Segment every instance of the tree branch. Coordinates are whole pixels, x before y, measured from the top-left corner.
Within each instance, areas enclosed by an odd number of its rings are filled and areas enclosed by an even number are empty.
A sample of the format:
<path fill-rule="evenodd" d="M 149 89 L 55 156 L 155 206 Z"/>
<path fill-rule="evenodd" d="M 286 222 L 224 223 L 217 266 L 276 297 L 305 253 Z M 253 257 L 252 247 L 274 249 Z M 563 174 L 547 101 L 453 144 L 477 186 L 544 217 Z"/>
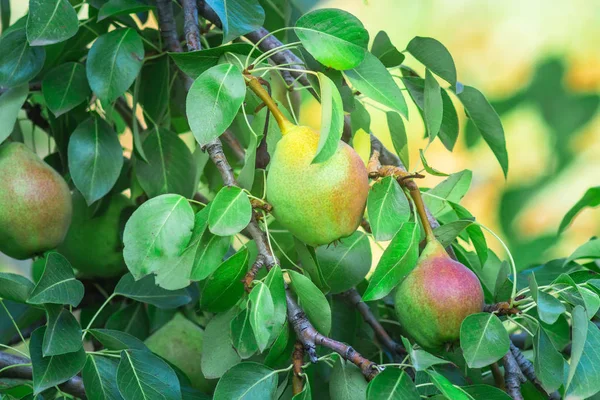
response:
<path fill-rule="evenodd" d="M 528 360 L 527 360 L 518 347 L 515 346 L 511 340 L 510 350 L 518 365 L 525 377 L 535 386 L 538 391 L 547 396 L 551 399 L 556 400 L 560 399 L 560 395 L 558 392 L 548 393 L 543 387 L 541 383 L 537 377 L 533 364 Z"/>
<path fill-rule="evenodd" d="M 87 399 L 82 379 L 78 376 L 76 376 L 59 386 L 60 390 L 81 399 Z M 32 368 L 27 366 L 19 366 L 10 368 L 1 373 L 0 376 L 4 378 L 9 378 L 29 380 L 33 380 Z M 26 358 L 10 354 L 4 352 L 0 352 L 0 369 L 13 365 L 30 363 L 30 360 Z"/>
<path fill-rule="evenodd" d="M 393 340 L 376 318 L 369 307 L 362 299 L 358 291 L 354 288 L 342 293 L 342 294 L 347 301 L 358 310 L 366 323 L 370 325 L 380 343 L 391 352 L 402 356 L 406 355 L 406 351 L 403 346 Z"/>
<path fill-rule="evenodd" d="M 304 349 L 303 345 L 300 341 L 296 341 L 292 355 L 293 369 L 293 376 L 292 380 L 293 394 L 295 395 L 301 393 L 303 389 L 304 385 L 304 381 L 302 375 L 302 368 L 304 357 Z"/>
<path fill-rule="evenodd" d="M 522 382 L 523 384 L 526 380 L 520 368 L 511 351 L 509 351 L 502 359 L 505 371 L 505 382 L 507 393 L 511 396 L 513 400 L 523 400 L 520 388 Z"/>

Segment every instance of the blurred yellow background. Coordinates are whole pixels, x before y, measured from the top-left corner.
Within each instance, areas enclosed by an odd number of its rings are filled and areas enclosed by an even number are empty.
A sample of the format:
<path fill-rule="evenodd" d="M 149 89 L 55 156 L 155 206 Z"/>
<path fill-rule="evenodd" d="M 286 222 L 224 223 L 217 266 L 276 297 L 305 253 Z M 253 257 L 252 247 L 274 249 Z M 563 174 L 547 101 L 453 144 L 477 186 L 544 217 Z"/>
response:
<path fill-rule="evenodd" d="M 563 216 L 591 186 L 600 186 L 600 116 L 598 109 L 600 86 L 600 0 L 572 0 L 568 2 L 493 0 L 329 0 L 325 1 L 293 0 L 315 8 L 334 7 L 347 10 L 360 18 L 373 39 L 379 30 L 386 31 L 397 48 L 402 51 L 413 36 L 429 36 L 440 40 L 453 55 L 460 82 L 479 88 L 498 109 L 504 124 L 509 156 L 509 178 L 505 180 L 496 159 L 483 141 L 467 141 L 464 129 L 466 118 L 459 102 L 454 98 L 461 124 L 461 132 L 453 153 L 449 153 L 438 140 L 428 148 L 427 159 L 434 168 L 449 173 L 473 169 L 473 183 L 463 203 L 480 222 L 497 232 L 510 246 L 520 267 L 554 257 L 565 257 L 592 236 L 600 233 L 600 208 L 584 210 L 560 238 L 555 235 Z M 419 149 L 425 147 L 424 128 L 414 105 L 408 100 L 412 117 L 407 125 L 410 147 L 411 169 L 415 168 Z M 384 113 L 370 107 L 373 132 L 392 148 Z M 309 102 L 303 105 L 301 120 L 312 125 L 318 124 L 320 114 L 317 104 Z M 12 22 L 25 14 L 28 1 L 12 0 Z M 366 135 L 356 137 L 362 153 L 368 153 Z M 422 73 L 423 69 L 409 54 L 405 63 Z M 444 178 L 429 177 L 421 184 L 431 187 Z M 489 236 L 488 244 L 502 256 L 501 246 Z"/>

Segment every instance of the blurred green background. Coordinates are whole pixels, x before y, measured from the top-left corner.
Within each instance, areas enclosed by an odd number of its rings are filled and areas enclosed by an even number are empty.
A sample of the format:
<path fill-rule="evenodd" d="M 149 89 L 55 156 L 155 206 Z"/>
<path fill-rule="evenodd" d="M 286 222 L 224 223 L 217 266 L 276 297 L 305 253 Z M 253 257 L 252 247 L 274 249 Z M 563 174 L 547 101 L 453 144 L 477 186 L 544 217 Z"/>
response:
<path fill-rule="evenodd" d="M 520 269 L 551 258 L 567 256 L 578 246 L 600 232 L 600 208 L 584 210 L 562 236 L 555 235 L 561 219 L 590 186 L 600 186 L 600 0 L 573 0 L 561 3 L 538 0 L 421 0 L 417 1 L 397 0 L 289 0 L 301 9 L 332 7 L 344 9 L 359 17 L 374 39 L 378 31 L 385 30 L 397 48 L 402 51 L 413 36 L 431 36 L 443 42 L 453 55 L 460 82 L 480 88 L 495 106 L 504 122 L 510 165 L 508 181 L 504 179 L 500 168 L 490 150 L 472 134 L 460 103 L 455 101 L 463 128 L 454 152 L 450 153 L 438 141 L 428 149 L 428 161 L 437 169 L 450 173 L 466 169 L 473 169 L 473 184 L 463 203 L 479 220 L 506 240 Z M 414 117 L 407 123 L 412 160 L 418 160 L 418 150 L 426 145 L 422 122 Z M 392 149 L 383 111 L 371 108 L 372 130 Z M 306 101 L 300 119 L 309 125 L 318 125 L 320 114 L 316 102 Z M 11 0 L 13 22 L 25 14 L 28 4 L 27 0 Z M 0 269 L 26 269 L 29 263 L 17 264 L 0 256 Z M 367 135 L 358 135 L 355 141 L 363 157 L 368 154 Z M 424 69 L 408 55 L 406 63 L 422 73 Z M 428 177 L 422 185 L 433 186 L 443 178 Z M 500 254 L 504 254 L 496 241 L 489 237 L 488 244 Z M 416 107 L 412 104 L 410 115 L 418 115 Z M 20 122 L 24 131 L 30 130 L 27 122 Z M 380 253 L 374 247 L 375 263 Z M 45 144 L 45 135 L 39 131 L 40 139 Z M 279 3 L 286 0 L 264 0 Z"/>

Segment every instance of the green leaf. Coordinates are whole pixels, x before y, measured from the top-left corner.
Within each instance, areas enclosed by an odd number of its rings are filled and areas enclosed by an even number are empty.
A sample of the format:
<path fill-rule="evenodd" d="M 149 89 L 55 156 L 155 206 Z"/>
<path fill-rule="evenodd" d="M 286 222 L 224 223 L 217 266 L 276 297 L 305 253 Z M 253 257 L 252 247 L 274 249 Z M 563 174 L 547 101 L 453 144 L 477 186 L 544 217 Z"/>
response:
<path fill-rule="evenodd" d="M 99 9 L 97 20 L 100 21 L 109 17 L 113 17 L 121 15 L 126 15 L 135 13 L 139 13 L 145 11 L 150 10 L 154 7 L 148 4 L 147 4 L 145 0 L 109 0 Z"/>
<path fill-rule="evenodd" d="M 291 285 L 294 292 L 297 296 L 301 306 L 308 318 L 318 331 L 324 335 L 328 335 L 331 329 L 331 310 L 326 298 L 320 290 L 314 285 L 310 279 L 294 271 L 288 270 L 287 272 L 291 280 Z"/>
<path fill-rule="evenodd" d="M 580 259 L 596 259 L 600 258 L 600 239 L 592 239 L 579 247 L 565 260 L 565 264 Z"/>
<path fill-rule="evenodd" d="M 269 351 L 264 361 L 267 366 L 272 366 L 277 365 L 280 358 L 285 355 L 286 350 L 288 346 L 290 335 L 287 319 L 284 324 L 278 335 L 271 346 Z"/>
<path fill-rule="evenodd" d="M 338 357 L 331 372 L 331 376 L 329 386 L 329 393 L 332 400 L 362 400 L 366 398 L 367 394 L 367 383 L 358 367 L 351 363 L 345 361 L 342 357 Z"/>
<path fill-rule="evenodd" d="M 477 385 L 466 386 L 462 386 L 461 390 L 468 394 L 472 398 L 476 400 L 510 400 L 512 399 L 507 393 L 500 389 L 489 385 L 481 384 L 475 384 Z"/>
<path fill-rule="evenodd" d="M 429 69 L 426 69 L 424 91 L 424 113 L 425 123 L 429 137 L 430 143 L 436 137 L 441 127 L 443 115 L 443 105 L 440 86 L 435 78 L 431 73 Z"/>
<path fill-rule="evenodd" d="M 468 86 L 464 86 L 464 91 L 457 95 L 465 107 L 469 117 L 473 122 L 496 157 L 501 166 L 506 178 L 508 171 L 508 158 L 504 130 L 499 116 L 482 93 L 473 87 Z"/>
<path fill-rule="evenodd" d="M 377 400 L 381 399 L 394 400 L 420 400 L 420 395 L 414 383 L 407 373 L 397 368 L 388 367 L 376 376 L 369 384 L 367 390 L 367 400 Z"/>
<path fill-rule="evenodd" d="M 10 24 L 11 14 L 11 7 L 10 0 L 1 0 L 0 3 L 0 24 L 2 28 L 0 31 L 6 31 Z"/>
<path fill-rule="evenodd" d="M 151 120 L 160 127 L 163 123 L 169 112 L 169 101 L 171 90 L 170 82 L 171 70 L 169 57 L 165 55 L 154 60 L 145 61 L 140 74 L 137 79 L 140 80 L 140 85 L 136 84 L 138 88 L 139 103 L 143 108 L 146 118 Z M 151 84 L 142 84 L 142 82 L 154 82 Z M 141 158 L 146 161 L 145 156 Z M 141 147 L 136 143 L 136 147 Z"/>
<path fill-rule="evenodd" d="M 117 134 L 107 122 L 98 116 L 94 116 L 81 123 L 72 134 L 69 140 L 68 155 L 69 170 L 75 185 L 85 198 L 88 205 L 103 197 L 112 189 L 119 177 L 123 164 L 123 151 Z"/>
<path fill-rule="evenodd" d="M 176 290 L 167 290 L 160 287 L 155 284 L 154 276 L 150 275 L 136 281 L 132 274 L 125 274 L 119 281 L 114 291 L 115 295 L 120 295 L 137 301 L 150 304 L 163 309 L 167 309 L 176 308 L 189 303 L 191 298 L 187 291 L 182 289 Z"/>
<path fill-rule="evenodd" d="M 420 158 L 424 168 L 429 174 L 436 176 L 449 176 L 449 175 L 434 168 L 429 165 L 425 157 L 423 149 L 419 149 Z"/>
<path fill-rule="evenodd" d="M 386 177 L 381 180 L 372 186 L 367 199 L 367 209 L 370 223 L 373 234 L 376 240 L 381 241 L 386 241 L 392 239 L 404 223 L 407 222 L 411 214 L 409 202 L 401 187 L 393 177 Z"/>
<path fill-rule="evenodd" d="M 560 225 L 558 232 L 560 234 L 566 229 L 581 210 L 587 207 L 596 207 L 600 205 L 600 186 L 596 186 L 598 187 L 593 187 L 587 190 L 583 197 L 566 213 Z M 0 134 L 0 138 L 2 137 Z"/>
<path fill-rule="evenodd" d="M 400 89 L 387 69 L 374 55 L 367 53 L 358 67 L 344 71 L 344 73 L 354 88 L 369 98 L 398 112 L 408 119 L 408 110 L 407 105 Z"/>
<path fill-rule="evenodd" d="M 452 243 L 459 235 L 465 228 L 467 228 L 473 224 L 473 220 L 456 220 L 443 225 L 433 230 L 436 237 L 443 247 L 449 247 Z"/>
<path fill-rule="evenodd" d="M 565 386 L 565 398 L 569 399 L 584 398 L 589 398 L 600 391 L 600 354 L 597 349 L 600 348 L 600 331 L 596 325 L 590 321 L 584 309 L 580 306 L 576 306 L 572 311 L 573 321 L 571 358 L 569 364 L 569 370 L 567 380 Z"/>
<path fill-rule="evenodd" d="M 369 271 L 372 262 L 370 244 L 368 237 L 363 232 L 355 231 L 352 235 L 341 239 L 339 244 L 335 246 L 321 246 L 316 249 L 316 254 L 324 279 L 329 286 L 332 293 L 339 293 L 347 290 L 355 286 L 363 280 Z"/>
<path fill-rule="evenodd" d="M 458 137 L 459 131 L 459 125 L 458 116 L 454 105 L 450 97 L 444 88 L 441 92 L 443 111 L 442 121 L 438 137 L 449 151 L 452 151 Z"/>
<path fill-rule="evenodd" d="M 229 236 L 238 233 L 248 225 L 252 216 L 252 207 L 247 195 L 241 188 L 234 186 L 226 186 L 221 189 L 211 203 L 208 219 L 209 228 L 212 233 L 222 236 Z"/>
<path fill-rule="evenodd" d="M 26 31 L 28 40 L 31 46 L 44 46 L 64 41 L 70 38 L 76 34 L 79 27 L 79 23 L 76 11 L 71 5 L 68 0 L 29 0 L 29 11 Z"/>
<path fill-rule="evenodd" d="M 68 304 L 75 307 L 79 304 L 83 297 L 84 293 L 84 287 L 82 283 L 76 279 L 72 268 L 68 261 L 61 255 L 55 252 L 49 252 L 45 258 L 45 268 L 42 276 L 33 290 L 27 302 L 30 304 L 43 304 L 47 303 L 56 304 Z"/>
<path fill-rule="evenodd" d="M 20 110 L 27 98 L 29 91 L 29 86 L 26 84 L 7 89 L 0 97 L 0 144 L 7 138 L 9 137 L 15 127 L 15 125 Z"/>
<path fill-rule="evenodd" d="M 203 354 L 201 360 L 201 368 L 203 373 L 207 379 L 214 379 L 219 378 L 229 369 L 241 361 L 240 357 L 232 346 L 232 342 L 229 334 L 230 326 L 232 320 L 236 315 L 237 311 L 233 309 L 225 313 L 215 315 L 208 323 L 204 333 Z"/>
<path fill-rule="evenodd" d="M 191 274 L 190 279 L 197 281 L 203 280 L 215 271 L 222 262 L 225 255 L 230 247 L 231 239 L 229 236 L 220 236 L 212 234 L 210 231 L 206 230 L 202 235 L 196 251 L 196 255 L 193 268 Z"/>
<path fill-rule="evenodd" d="M 475 223 L 467 225 L 466 230 L 477 253 L 481 265 L 484 266 L 488 258 L 488 249 L 486 239 L 480 226 Z M 447 202 L 461 220 L 469 220 L 474 221 L 475 219 L 471 213 L 465 208 L 459 204 L 454 202 Z"/>
<path fill-rule="evenodd" d="M 141 38 L 135 30 L 128 28 L 111 31 L 102 35 L 95 41 L 89 52 L 86 67 L 87 76 L 90 87 L 102 102 L 110 103 L 126 92 L 138 75 L 142 66 L 144 57 L 144 48 Z"/>
<path fill-rule="evenodd" d="M 81 338 L 82 336 L 82 330 L 80 325 L 71 312 L 70 312 L 61 305 L 45 304 L 47 316 L 47 328 L 44 335 L 42 349 L 42 353 L 44 357 L 53 356 L 75 352 L 81 349 L 83 345 Z"/>
<path fill-rule="evenodd" d="M 310 385 L 310 381 L 307 377 L 304 381 L 303 385 L 302 390 L 300 393 L 296 394 L 292 397 L 292 400 L 312 400 L 312 393 Z"/>
<path fill-rule="evenodd" d="M 564 378 L 564 360 L 561 354 L 556 350 L 544 329 L 540 326 L 537 330 L 536 334 L 533 340 L 534 352 L 534 369 L 536 374 L 545 390 L 550 393 L 556 390 L 562 385 Z"/>
<path fill-rule="evenodd" d="M 26 37 L 25 28 L 13 30 L 3 35 L 0 41 L 0 87 L 4 87 L 11 88 L 28 82 L 40 72 L 44 64 L 46 53 L 43 47 L 30 47 Z"/>
<path fill-rule="evenodd" d="M 222 134 L 232 123 L 245 98 L 246 88 L 241 71 L 237 66 L 230 64 L 220 64 L 205 71 L 195 80 L 188 93 L 186 111 L 191 130 L 200 145 L 204 146 Z"/>
<path fill-rule="evenodd" d="M 509 351 L 510 345 L 510 340 L 507 332 L 502 323 L 495 314 L 489 313 L 478 313 L 470 315 L 462 322 L 460 332 L 460 343 L 463 350 L 464 357 L 470 368 L 480 368 L 491 364 L 499 360 Z"/>
<path fill-rule="evenodd" d="M 224 44 L 245 34 L 258 29 L 263 25 L 265 18 L 265 13 L 258 0 L 206 0 L 207 4 L 211 7 L 218 16 L 222 26 L 223 32 L 223 38 L 222 43 Z"/>
<path fill-rule="evenodd" d="M 347 70 L 358 66 L 364 60 L 369 38 L 368 32 L 357 18 L 348 12 L 337 9 L 320 9 L 308 13 L 299 18 L 296 23 L 295 32 L 308 52 L 318 61 L 325 66 L 339 70 Z"/>
<path fill-rule="evenodd" d="M 451 55 L 444 45 L 438 41 L 432 38 L 417 36 L 409 42 L 407 49 L 414 57 L 431 71 L 445 80 L 452 85 L 456 85 L 457 81 L 457 75 L 455 66 Z"/>
<path fill-rule="evenodd" d="M 95 337 L 107 350 L 124 350 L 129 349 L 144 350 L 148 350 L 145 344 L 137 338 L 125 332 L 108 329 L 92 329 L 88 332 Z"/>
<path fill-rule="evenodd" d="M 577 284 L 569 275 L 563 273 L 552 283 L 555 285 L 563 285 L 570 286 L 570 288 L 560 292 L 560 296 L 566 299 L 570 304 L 583 306 L 586 311 L 589 318 L 591 318 L 597 313 L 600 308 L 600 299 L 597 294 L 586 288 Z"/>
<path fill-rule="evenodd" d="M 26 303 L 31 293 L 34 288 L 34 284 L 29 279 L 17 274 L 0 272 L 0 298 L 13 301 L 20 303 Z"/>
<path fill-rule="evenodd" d="M 32 333 L 29 344 L 29 352 L 31 360 L 33 372 L 33 384 L 34 394 L 36 395 L 47 389 L 67 381 L 78 373 L 83 367 L 86 361 L 86 353 L 82 347 L 77 352 L 54 356 L 44 357 L 42 353 L 42 345 L 46 327 L 40 327 Z"/>
<path fill-rule="evenodd" d="M 181 399 L 181 393 L 180 386 L 177 376 L 173 370 L 165 361 L 149 352 L 137 350 L 125 350 L 121 352 L 121 359 L 118 366 L 117 373 L 117 384 L 119 392 L 125 400 L 135 400 L 139 399 L 152 400 L 177 400 Z"/>
<path fill-rule="evenodd" d="M 329 292 L 329 286 L 325 279 L 317 258 L 315 248 L 306 245 L 295 238 L 294 239 L 295 248 L 305 273 L 307 273 L 313 283 L 324 293 Z"/>
<path fill-rule="evenodd" d="M 159 273 L 168 263 L 172 263 L 185 249 L 190 241 L 194 222 L 194 215 L 193 210 L 189 203 L 184 197 L 174 194 L 166 194 L 151 199 L 138 208 L 128 220 L 124 232 L 124 259 L 130 271 L 137 280 L 151 273 Z"/>
<path fill-rule="evenodd" d="M 54 115 L 57 117 L 71 110 L 83 102 L 90 96 L 91 92 L 87 80 L 85 69 L 84 65 L 74 62 L 69 62 L 54 68 L 45 75 L 42 84 L 42 92 L 47 105 Z"/>
<path fill-rule="evenodd" d="M 446 398 L 454 400 L 470 400 L 470 396 L 469 396 L 460 388 L 455 386 L 445 377 L 439 373 L 432 370 L 428 370 L 427 373 L 436 387 Z"/>
<path fill-rule="evenodd" d="M 122 399 L 116 383 L 118 362 L 111 358 L 88 354 L 86 363 L 82 371 L 82 377 L 87 396 L 89 400 L 117 400 Z"/>
<path fill-rule="evenodd" d="M 342 100 L 338 90 L 332 80 L 319 71 L 318 78 L 320 87 L 321 113 L 321 124 L 319 141 L 317 153 L 312 161 L 312 164 L 324 162 L 333 156 L 338 149 L 343 130 L 344 116 Z"/>
<path fill-rule="evenodd" d="M 533 272 L 530 276 L 530 289 L 532 297 L 537 304 L 537 309 L 540 320 L 548 324 L 552 324 L 556 322 L 560 315 L 564 313 L 566 310 L 565 306 L 555 297 L 538 289 L 538 286 Z"/>
<path fill-rule="evenodd" d="M 150 322 L 144 304 L 134 302 L 120 309 L 109 317 L 105 325 L 106 329 L 122 331 L 129 334 L 141 340 L 145 340 L 150 335 Z"/>
<path fill-rule="evenodd" d="M 150 198 L 169 193 L 179 194 L 187 198 L 191 198 L 195 192 L 196 188 L 195 172 L 197 167 L 195 160 L 190 150 L 180 137 L 174 133 L 164 128 L 158 128 L 151 131 L 143 143 L 143 148 L 147 163 L 140 160 L 136 162 L 135 169 L 136 176 L 142 188 Z"/>
<path fill-rule="evenodd" d="M 247 309 L 244 309 L 238 313 L 236 317 L 231 320 L 230 328 L 232 343 L 237 352 L 242 359 L 246 359 L 255 354 L 258 350 L 258 345 L 250 321 L 250 314 Z"/>
<path fill-rule="evenodd" d="M 242 55 L 247 55 L 252 51 L 253 46 L 247 43 L 232 43 L 212 48 L 187 52 L 172 52 L 168 54 L 175 62 L 178 67 L 186 74 L 192 78 L 196 79 L 207 70 L 217 65 L 222 58 L 226 53 L 230 53 Z M 252 52 L 252 56 L 257 56 L 261 54 L 260 50 L 256 49 Z"/>
<path fill-rule="evenodd" d="M 413 222 L 406 222 L 401 227 L 384 252 L 373 274 L 369 280 L 369 284 L 363 296 L 363 301 L 371 301 L 380 299 L 388 295 L 415 266 L 418 256 L 420 233 L 419 225 Z"/>
<path fill-rule="evenodd" d="M 394 112 L 387 112 L 386 114 L 388 126 L 393 146 L 396 152 L 405 168 L 409 169 L 409 153 L 408 140 L 404 123 L 401 116 Z"/>
<path fill-rule="evenodd" d="M 247 271 L 248 257 L 248 250 L 244 248 L 223 262 L 206 281 L 201 293 L 200 300 L 200 306 L 203 310 L 215 313 L 225 311 L 234 306 L 244 294 L 244 286 L 242 279 L 245 275 Z"/>
<path fill-rule="evenodd" d="M 369 134 L 371 129 L 370 127 L 371 119 L 369 113 L 364 106 L 361 101 L 354 97 L 354 110 L 350 113 L 351 121 L 352 133 L 353 135 L 360 129 Z"/>
<path fill-rule="evenodd" d="M 416 371 L 424 371 L 428 369 L 434 365 L 445 364 L 450 362 L 445 360 L 444 360 L 433 355 L 424 350 L 420 349 L 414 349 L 410 342 L 406 338 L 402 337 L 402 341 L 410 357 L 412 365 Z"/>
<path fill-rule="evenodd" d="M 391 42 L 387 33 L 383 31 L 379 31 L 374 40 L 371 49 L 371 53 L 379 59 L 386 68 L 390 68 L 400 66 L 404 60 L 405 56 L 397 50 L 397 49 Z"/>
<path fill-rule="evenodd" d="M 260 282 L 256 282 L 256 283 L 249 295 L 250 306 L 249 307 L 249 317 L 251 326 L 260 352 L 262 353 L 266 348 L 272 333 L 274 324 L 274 317 L 275 313 L 273 300 L 268 286 Z"/>
<path fill-rule="evenodd" d="M 275 371 L 261 364 L 250 362 L 242 362 L 229 369 L 222 377 L 217 384 L 214 394 L 213 400 L 250 399 L 270 399 L 274 398 L 277 387 L 277 375 Z"/>
<path fill-rule="evenodd" d="M 285 289 L 285 284 L 281 268 L 276 264 L 269 272 L 265 278 L 264 283 L 269 289 L 270 295 L 271 295 L 274 307 L 273 324 L 274 324 L 271 336 L 273 340 L 278 336 L 287 319 L 287 303 Z"/>
<path fill-rule="evenodd" d="M 452 210 L 447 201 L 443 201 L 436 198 L 439 197 L 458 204 L 462 198 L 467 192 L 470 186 L 472 176 L 472 172 L 469 170 L 464 170 L 457 173 L 452 174 L 445 180 L 429 191 L 423 193 L 424 197 L 424 202 L 432 214 L 437 218 Z"/>

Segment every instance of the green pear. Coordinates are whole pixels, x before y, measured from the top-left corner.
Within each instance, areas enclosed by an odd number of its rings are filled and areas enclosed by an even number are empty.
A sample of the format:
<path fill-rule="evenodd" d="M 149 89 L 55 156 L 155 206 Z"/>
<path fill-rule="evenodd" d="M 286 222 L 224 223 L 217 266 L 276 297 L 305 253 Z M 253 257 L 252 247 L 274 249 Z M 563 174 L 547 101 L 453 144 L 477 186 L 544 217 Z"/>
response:
<path fill-rule="evenodd" d="M 60 175 L 23 144 L 12 142 L 0 146 L 0 251 L 11 257 L 18 259 L 27 259 L 57 247 L 63 240 L 68 230 L 72 214 L 71 194 L 68 185 Z"/>
<path fill-rule="evenodd" d="M 365 207 L 369 189 L 368 175 L 365 165 L 353 148 L 340 141 L 334 155 L 325 162 L 312 164 L 312 160 L 316 156 L 320 135 L 309 127 L 297 126 L 286 121 L 281 125 L 283 137 L 278 143 L 270 164 L 267 180 L 267 199 L 273 207 L 273 214 L 280 223 L 301 241 L 312 246 L 324 245 L 350 235 L 356 230 L 361 221 Z"/>
<path fill-rule="evenodd" d="M 431 240 L 427 244 L 419 258 L 416 266 L 402 282 L 398 287 L 395 297 L 395 306 L 399 321 L 407 335 L 424 348 L 434 350 L 440 349 L 446 344 L 459 340 L 461 324 L 466 317 L 474 313 L 481 312 L 484 304 L 484 295 L 479 279 L 472 271 L 460 263 L 450 258 L 441 244 L 436 240 Z"/>
<path fill-rule="evenodd" d="M 185 373 L 190 380 L 193 387 L 205 392 L 211 391 L 214 385 L 205 378 L 201 370 L 201 362 L 204 331 L 199 327 L 182 315 L 178 313 L 167 323 L 145 340 L 145 343 L 151 351 L 167 360 Z M 228 331 L 223 333 L 228 336 Z"/>
<path fill-rule="evenodd" d="M 75 191 L 73 195 L 73 219 L 69 230 L 63 243 L 57 250 L 67 258 L 73 267 L 87 277 L 110 277 L 117 276 L 125 271 L 126 267 L 122 254 L 123 245 L 121 235 L 122 222 L 121 217 L 126 208 L 133 206 L 132 202 L 123 194 L 116 194 L 109 199 L 108 208 L 95 212 L 95 207 L 88 207 L 84 198 L 79 192 Z"/>

